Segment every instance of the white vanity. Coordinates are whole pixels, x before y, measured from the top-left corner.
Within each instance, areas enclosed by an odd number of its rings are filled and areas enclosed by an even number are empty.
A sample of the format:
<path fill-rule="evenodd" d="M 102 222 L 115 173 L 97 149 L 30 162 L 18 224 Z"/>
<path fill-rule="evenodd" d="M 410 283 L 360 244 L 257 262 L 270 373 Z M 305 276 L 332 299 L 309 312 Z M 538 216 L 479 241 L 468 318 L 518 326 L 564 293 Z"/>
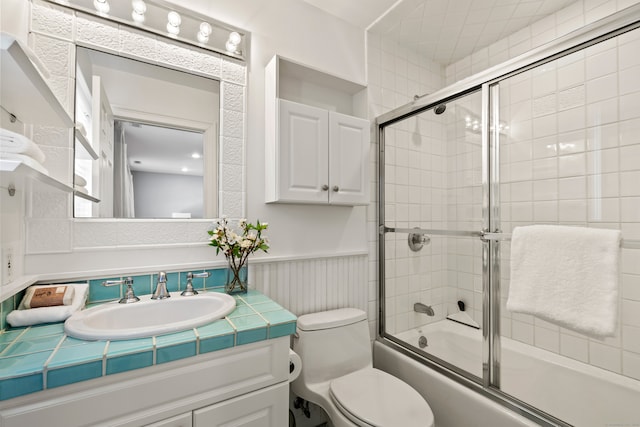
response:
<path fill-rule="evenodd" d="M 288 378 L 288 361 L 289 337 L 287 336 L 208 353 L 164 364 L 95 379 L 44 391 L 0 402 L 0 424 L 5 427 L 44 426 L 59 427 L 84 426 L 170 426 L 175 427 L 232 425 L 241 426 L 287 426 L 289 389 Z"/>

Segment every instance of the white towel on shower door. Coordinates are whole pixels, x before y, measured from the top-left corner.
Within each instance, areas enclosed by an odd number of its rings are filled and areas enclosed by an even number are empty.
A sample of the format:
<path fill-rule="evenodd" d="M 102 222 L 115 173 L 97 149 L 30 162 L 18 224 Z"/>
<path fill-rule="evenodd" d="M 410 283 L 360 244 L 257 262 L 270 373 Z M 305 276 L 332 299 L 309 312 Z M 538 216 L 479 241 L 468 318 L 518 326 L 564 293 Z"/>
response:
<path fill-rule="evenodd" d="M 530 314 L 584 334 L 600 337 L 614 335 L 616 327 L 618 298 L 618 264 L 621 233 L 615 230 L 549 225 L 533 225 L 515 228 L 512 235 L 511 248 L 511 264 L 509 292 L 506 308 L 510 311 Z"/>

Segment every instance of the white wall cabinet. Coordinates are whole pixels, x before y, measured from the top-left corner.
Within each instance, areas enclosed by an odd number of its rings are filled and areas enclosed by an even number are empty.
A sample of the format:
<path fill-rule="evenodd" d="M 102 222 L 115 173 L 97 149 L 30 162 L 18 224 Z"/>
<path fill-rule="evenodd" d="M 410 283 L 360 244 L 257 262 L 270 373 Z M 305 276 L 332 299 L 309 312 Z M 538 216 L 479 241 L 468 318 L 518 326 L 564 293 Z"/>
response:
<path fill-rule="evenodd" d="M 364 99 L 365 87 L 361 85 L 309 68 L 275 56 L 266 68 L 266 202 L 350 205 L 366 205 L 369 201 L 369 182 L 368 169 L 370 138 L 369 121 L 363 118 L 366 107 L 360 105 Z"/>

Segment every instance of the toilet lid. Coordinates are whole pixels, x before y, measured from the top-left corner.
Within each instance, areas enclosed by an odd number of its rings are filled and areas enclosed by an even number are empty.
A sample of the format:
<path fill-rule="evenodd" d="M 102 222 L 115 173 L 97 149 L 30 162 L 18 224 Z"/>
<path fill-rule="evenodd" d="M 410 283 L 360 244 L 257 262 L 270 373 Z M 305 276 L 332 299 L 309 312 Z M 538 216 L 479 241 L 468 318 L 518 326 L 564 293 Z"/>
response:
<path fill-rule="evenodd" d="M 430 407 L 418 392 L 406 383 L 391 375 L 374 368 L 367 368 L 349 374 L 332 381 L 330 385 L 330 394 L 340 409 L 347 411 L 346 415 L 354 421 L 359 420 L 365 425 L 380 427 L 398 426 L 409 427 L 419 427 L 432 426 L 434 421 L 433 414 Z"/>

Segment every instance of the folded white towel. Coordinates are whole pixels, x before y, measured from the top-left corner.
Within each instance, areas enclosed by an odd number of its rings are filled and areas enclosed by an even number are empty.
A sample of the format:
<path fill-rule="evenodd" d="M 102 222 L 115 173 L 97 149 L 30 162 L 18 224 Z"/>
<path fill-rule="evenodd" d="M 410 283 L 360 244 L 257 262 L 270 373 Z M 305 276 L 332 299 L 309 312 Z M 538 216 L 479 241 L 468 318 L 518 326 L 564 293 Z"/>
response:
<path fill-rule="evenodd" d="M 11 153 L 4 152 L 0 150 L 0 159 L 8 161 L 20 162 L 46 175 L 49 174 L 47 169 L 40 163 L 31 157 L 26 155 L 21 154 Z"/>
<path fill-rule="evenodd" d="M 45 323 L 58 322 L 64 321 L 74 313 L 84 307 L 88 295 L 89 287 L 88 283 L 82 283 L 78 284 L 62 284 L 74 287 L 74 291 L 73 302 L 69 305 L 46 307 L 27 309 L 21 303 L 17 310 L 13 310 L 8 314 L 6 319 L 9 324 L 14 327 L 27 326 Z"/>
<path fill-rule="evenodd" d="M 10 131 L 6 129 L 2 129 L 0 136 L 0 152 L 22 154 L 28 156 L 40 163 L 44 163 L 46 157 L 40 148 L 34 142 L 23 135 Z"/>
<path fill-rule="evenodd" d="M 74 174 L 74 184 L 81 187 L 86 187 L 87 183 L 86 179 L 81 176 L 77 174 Z"/>
<path fill-rule="evenodd" d="M 586 334 L 600 337 L 614 335 L 616 326 L 618 298 L 618 264 L 621 233 L 617 230 L 547 225 L 534 225 L 514 228 L 511 245 L 511 269 L 509 292 L 506 308 L 511 311 L 531 314 L 564 327 Z"/>

